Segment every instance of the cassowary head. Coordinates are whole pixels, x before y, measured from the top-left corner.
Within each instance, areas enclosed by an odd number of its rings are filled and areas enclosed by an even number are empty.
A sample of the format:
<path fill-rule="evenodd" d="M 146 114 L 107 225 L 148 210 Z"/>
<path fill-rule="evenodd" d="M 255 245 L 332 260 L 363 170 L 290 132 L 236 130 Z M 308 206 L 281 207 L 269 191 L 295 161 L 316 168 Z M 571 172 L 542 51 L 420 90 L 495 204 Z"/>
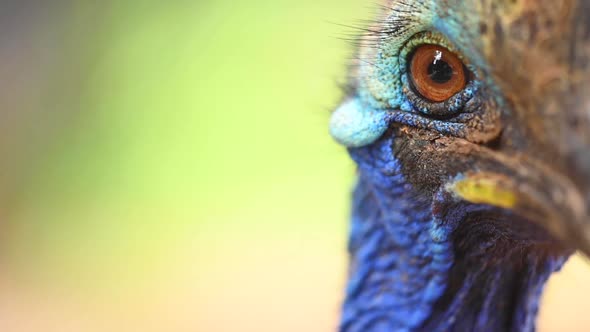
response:
<path fill-rule="evenodd" d="M 329 128 L 334 138 L 348 148 L 359 169 L 359 181 L 354 195 L 350 245 L 351 269 L 341 325 L 341 331 L 532 331 L 539 297 L 545 281 L 576 248 L 590 255 L 590 222 L 588 207 L 590 200 L 590 0 L 551 1 L 547 0 L 394 0 L 385 2 L 375 23 L 361 36 L 357 56 L 350 68 L 350 87 L 348 96 L 333 114 Z"/>

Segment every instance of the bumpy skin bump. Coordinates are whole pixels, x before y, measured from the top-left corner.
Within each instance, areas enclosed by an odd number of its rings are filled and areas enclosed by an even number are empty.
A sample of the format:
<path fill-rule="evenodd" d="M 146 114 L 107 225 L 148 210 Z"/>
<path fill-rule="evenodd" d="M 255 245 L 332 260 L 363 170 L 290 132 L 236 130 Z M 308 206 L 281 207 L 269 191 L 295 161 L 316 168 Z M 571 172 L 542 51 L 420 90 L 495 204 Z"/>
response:
<path fill-rule="evenodd" d="M 330 133 L 334 139 L 345 146 L 354 147 L 358 147 L 367 145 L 378 139 L 388 128 L 387 115 L 385 112 L 368 109 L 359 104 L 358 100 L 353 99 L 342 104 L 332 115 L 330 122 Z"/>
<path fill-rule="evenodd" d="M 385 3 L 375 22 L 361 38 L 357 58 L 350 71 L 351 92 L 332 118 L 330 131 L 337 141 L 346 146 L 358 167 L 359 180 L 354 193 L 350 242 L 351 267 L 340 328 L 344 332 L 401 331 L 533 331 L 543 286 L 551 274 L 559 269 L 575 248 L 590 254 L 590 62 L 590 0 L 548 1 L 460 0 L 392 0 Z M 423 44 L 437 44 L 455 52 L 473 75 L 465 89 L 445 102 L 435 103 L 421 99 L 408 83 L 407 62 L 414 48 Z"/>

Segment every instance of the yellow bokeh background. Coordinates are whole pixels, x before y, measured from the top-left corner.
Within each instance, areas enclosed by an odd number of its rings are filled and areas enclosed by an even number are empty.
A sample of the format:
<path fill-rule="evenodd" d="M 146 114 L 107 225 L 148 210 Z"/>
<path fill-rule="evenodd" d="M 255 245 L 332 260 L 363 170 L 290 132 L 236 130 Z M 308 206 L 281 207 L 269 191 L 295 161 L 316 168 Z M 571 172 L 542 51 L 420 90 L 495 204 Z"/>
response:
<path fill-rule="evenodd" d="M 64 1 L 35 6 L 14 0 L 4 3 L 0 53 L 0 69 L 4 74 L 0 105 L 2 169 L 0 176 L 0 211 L 3 222 L 0 256 L 0 327 L 1 331 L 332 331 L 336 327 L 341 293 L 345 282 L 348 199 L 354 180 L 354 167 L 343 148 L 333 142 L 326 131 L 330 110 L 338 103 L 352 46 L 346 39 L 357 32 L 341 25 L 355 25 L 371 17 L 374 6 L 363 1 L 180 1 Z M 540 331 L 581 331 L 590 326 L 590 317 L 584 317 L 590 270 L 582 259 L 576 258 L 549 284 L 540 321 Z"/>

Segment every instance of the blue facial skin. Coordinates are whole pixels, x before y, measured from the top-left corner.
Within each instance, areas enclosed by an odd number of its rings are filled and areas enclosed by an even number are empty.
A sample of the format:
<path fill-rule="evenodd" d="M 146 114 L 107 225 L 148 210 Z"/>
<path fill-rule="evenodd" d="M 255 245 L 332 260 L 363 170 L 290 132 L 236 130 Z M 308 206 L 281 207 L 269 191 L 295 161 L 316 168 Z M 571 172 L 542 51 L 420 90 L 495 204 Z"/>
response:
<path fill-rule="evenodd" d="M 368 64 L 360 66 L 355 92 L 332 114 L 329 131 L 335 140 L 348 148 L 351 156 L 358 166 L 359 180 L 354 192 L 349 247 L 351 267 L 340 326 L 340 332 L 445 331 L 533 331 L 542 288 L 551 273 L 560 269 L 567 256 L 547 256 L 542 259 L 532 254 L 522 257 L 522 264 L 528 268 L 517 269 L 508 262 L 479 267 L 474 262 L 484 259 L 487 248 L 496 245 L 496 239 L 484 237 L 475 241 L 472 253 L 457 252 L 453 235 L 467 214 L 490 207 L 456 203 L 453 209 L 442 213 L 436 208 L 447 203 L 451 198 L 442 188 L 435 196 L 422 194 L 411 185 L 402 173 L 402 161 L 395 157 L 395 134 L 387 131 L 394 123 L 430 130 L 444 135 L 463 137 L 465 123 L 459 117 L 457 121 L 434 120 L 414 115 L 428 112 L 427 108 L 419 110 L 408 96 L 405 61 L 413 46 L 428 43 L 440 44 L 453 51 L 459 48 L 474 70 L 486 67 L 481 56 L 470 52 L 466 46 L 473 42 L 466 33 L 459 34 L 460 24 L 447 16 L 444 20 L 433 14 L 437 2 L 419 1 L 426 11 L 420 12 L 420 4 L 412 7 L 412 20 L 419 23 L 405 28 L 405 32 L 382 42 Z M 476 94 L 480 84 L 492 85 L 478 79 L 469 94 Z M 387 18 L 390 22 L 407 15 L 400 11 Z M 455 106 L 458 110 L 470 101 L 464 100 Z M 436 31 L 415 39 L 422 31 Z M 505 299 L 510 299 L 513 307 L 508 308 Z"/>
<path fill-rule="evenodd" d="M 448 233 L 443 231 L 434 238 L 431 233 L 437 233 L 437 225 L 431 222 L 432 216 L 426 201 L 413 196 L 411 186 L 407 184 L 400 172 L 400 163 L 393 157 L 392 144 L 393 138 L 385 138 L 369 146 L 350 150 L 353 158 L 359 166 L 360 178 L 354 194 L 351 236 L 349 246 L 354 268 L 349 280 L 340 331 L 409 331 L 420 326 L 431 313 L 433 302 L 442 296 L 447 282 L 447 273 L 453 261 L 452 252 L 446 237 Z"/>
<path fill-rule="evenodd" d="M 423 197 L 413 189 L 401 173 L 401 166 L 392 149 L 395 137 L 382 137 L 371 145 L 348 149 L 359 170 L 359 180 L 354 192 L 349 247 L 352 268 L 349 277 L 340 328 L 341 332 L 430 331 L 533 331 L 541 292 L 550 274 L 560 269 L 567 258 L 559 256 L 544 260 L 532 255 L 523 258 L 532 268 L 522 271 L 516 270 L 509 264 L 499 264 L 489 268 L 462 268 L 455 254 L 452 237 L 453 232 L 468 213 L 487 209 L 485 206 L 463 205 L 448 213 L 444 220 L 436 212 L 436 206 L 449 198 L 442 191 L 433 197 Z M 513 312 L 506 311 L 504 297 L 518 297 Z M 461 286 L 453 289 L 452 282 L 453 274 L 460 274 Z M 495 244 L 491 241 L 477 243 L 482 252 Z M 506 327 L 506 321 L 512 321 L 511 326 Z M 475 257 L 482 254 L 474 251 Z"/>

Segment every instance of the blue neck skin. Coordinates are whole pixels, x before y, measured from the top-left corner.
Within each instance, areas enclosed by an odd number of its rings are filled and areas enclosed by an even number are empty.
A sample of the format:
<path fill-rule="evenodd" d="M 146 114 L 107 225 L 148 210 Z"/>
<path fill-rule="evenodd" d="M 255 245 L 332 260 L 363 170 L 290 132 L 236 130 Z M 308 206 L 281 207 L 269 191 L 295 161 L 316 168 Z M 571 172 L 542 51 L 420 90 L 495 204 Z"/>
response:
<path fill-rule="evenodd" d="M 518 244 L 508 241 L 498 226 L 505 227 L 506 222 L 492 221 L 478 224 L 477 220 L 468 220 L 471 226 L 461 226 L 461 220 L 470 212 L 468 207 L 458 205 L 445 212 L 446 220 L 438 218 L 436 198 L 420 197 L 402 175 L 399 161 L 395 159 L 392 149 L 393 138 L 386 138 L 366 147 L 349 150 L 359 167 L 359 181 L 354 193 L 351 235 L 349 247 L 352 262 L 340 328 L 340 332 L 417 331 L 534 331 L 541 291 L 550 274 L 562 266 L 568 255 L 532 250 L 530 243 Z"/>

